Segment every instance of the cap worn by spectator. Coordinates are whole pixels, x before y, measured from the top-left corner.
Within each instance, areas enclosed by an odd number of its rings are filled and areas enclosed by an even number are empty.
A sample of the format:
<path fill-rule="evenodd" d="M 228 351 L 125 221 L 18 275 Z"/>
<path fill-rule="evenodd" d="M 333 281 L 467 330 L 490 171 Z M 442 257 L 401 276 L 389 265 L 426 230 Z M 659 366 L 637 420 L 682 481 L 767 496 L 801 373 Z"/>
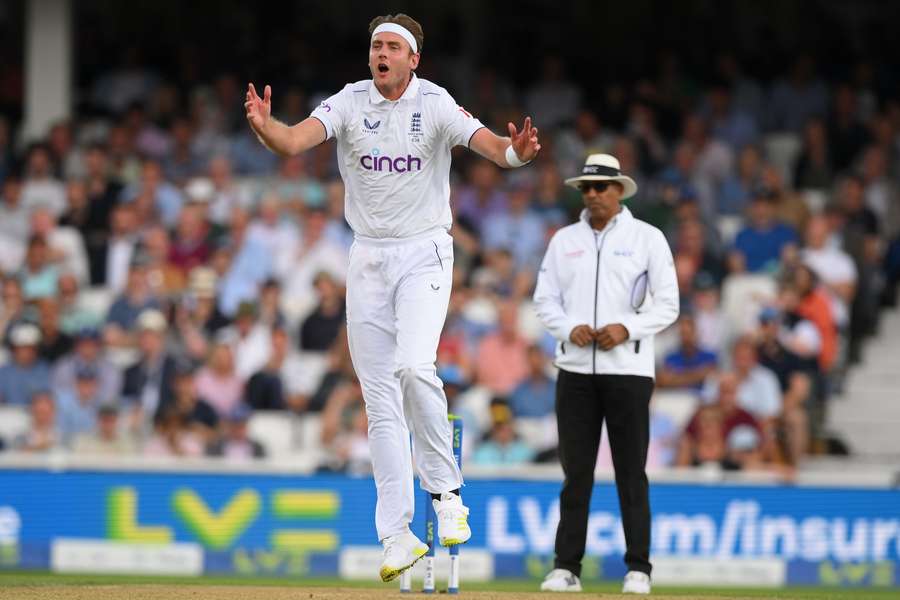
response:
<path fill-rule="evenodd" d="M 13 328 L 9 338 L 13 346 L 37 346 L 40 342 L 42 338 L 40 329 L 36 326 L 30 323 L 20 323 Z"/>
<path fill-rule="evenodd" d="M 737 425 L 729 434 L 727 440 L 727 445 L 730 450 L 742 452 L 755 450 L 759 445 L 760 439 L 758 432 L 752 427 L 748 425 Z"/>
<path fill-rule="evenodd" d="M 80 380 L 96 381 L 99 377 L 99 371 L 95 366 L 91 365 L 81 365 L 77 367 L 75 374 L 77 379 Z"/>
<path fill-rule="evenodd" d="M 158 333 L 162 333 L 166 331 L 168 327 L 166 318 L 161 311 L 154 309 L 149 309 L 140 313 L 137 320 L 137 328 L 141 331 L 153 331 Z"/>
<path fill-rule="evenodd" d="M 77 331 L 76 336 L 77 341 L 100 341 L 101 337 L 101 332 L 99 328 L 92 326 L 84 326 Z"/>

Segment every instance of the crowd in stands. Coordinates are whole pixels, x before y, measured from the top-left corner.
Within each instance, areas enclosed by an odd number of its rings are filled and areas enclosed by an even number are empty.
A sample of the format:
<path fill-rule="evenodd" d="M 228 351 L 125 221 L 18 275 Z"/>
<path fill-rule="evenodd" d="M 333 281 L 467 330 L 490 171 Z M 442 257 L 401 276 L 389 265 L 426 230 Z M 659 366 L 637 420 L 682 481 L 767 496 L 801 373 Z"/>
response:
<path fill-rule="evenodd" d="M 553 353 L 557 342 L 542 330 L 530 302 L 543 251 L 555 230 L 579 218 L 581 197 L 561 180 L 578 173 L 587 153 L 611 152 L 640 187 L 627 208 L 664 231 L 672 246 L 681 295 L 681 318 L 657 338 L 658 374 L 650 457 L 651 467 L 715 464 L 727 469 L 793 469 L 808 455 L 836 449 L 825 425 L 828 405 L 848 367 L 863 359 L 865 339 L 876 332 L 881 307 L 892 305 L 900 268 L 900 100 L 879 94 L 863 66 L 847 80 L 823 81 L 806 57 L 787 66 L 783 76 L 765 84 L 745 76 L 733 57 L 722 56 L 713 80 L 697 81 L 685 73 L 664 72 L 599 99 L 586 97 L 552 58 L 529 88 L 518 91 L 487 69 L 470 92 L 457 91 L 457 99 L 496 131 L 529 113 L 541 130 L 542 152 L 534 164 L 508 173 L 457 148 L 452 176 L 454 287 L 436 364 L 451 408 L 465 422 L 466 464 L 501 465 L 556 461 Z M 263 422 L 311 422 L 279 456 L 314 452 L 316 468 L 365 474 L 369 465 L 364 404 L 346 343 L 344 289 L 352 233 L 343 218 L 343 191 L 331 142 L 302 156 L 278 158 L 258 143 L 243 120 L 242 83 L 229 74 L 194 89 L 181 89 L 147 75 L 111 72 L 95 84 L 93 114 L 52 125 L 43 140 L 23 146 L 16 141 L 17 124 L 0 119 L 0 331 L 3 337 L 0 410 L 28 412 L 18 431 L 0 425 L 0 446 L 25 453 L 64 450 L 86 455 L 219 456 L 238 462 L 274 454 Z M 275 98 L 275 113 L 288 123 L 303 119 L 318 100 L 317 91 L 290 89 Z M 673 398 L 689 409 L 672 412 Z"/>

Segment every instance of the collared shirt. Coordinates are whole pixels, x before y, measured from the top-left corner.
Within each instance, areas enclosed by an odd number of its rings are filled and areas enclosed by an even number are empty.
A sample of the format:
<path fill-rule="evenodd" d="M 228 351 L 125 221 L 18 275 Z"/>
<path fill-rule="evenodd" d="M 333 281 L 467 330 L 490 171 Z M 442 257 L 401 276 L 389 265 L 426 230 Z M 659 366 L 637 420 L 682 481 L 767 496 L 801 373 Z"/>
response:
<path fill-rule="evenodd" d="M 400 238 L 411 237 L 438 227 L 450 228 L 451 223 L 449 175 L 452 147 L 467 144 L 476 131 L 483 127 L 480 121 L 460 107 L 446 90 L 414 75 L 398 101 L 385 100 L 371 79 L 346 85 L 342 90 L 321 103 L 311 114 L 325 125 L 327 139 L 336 138 L 339 169 L 345 184 L 345 216 L 353 231 L 359 235 L 378 238 Z"/>

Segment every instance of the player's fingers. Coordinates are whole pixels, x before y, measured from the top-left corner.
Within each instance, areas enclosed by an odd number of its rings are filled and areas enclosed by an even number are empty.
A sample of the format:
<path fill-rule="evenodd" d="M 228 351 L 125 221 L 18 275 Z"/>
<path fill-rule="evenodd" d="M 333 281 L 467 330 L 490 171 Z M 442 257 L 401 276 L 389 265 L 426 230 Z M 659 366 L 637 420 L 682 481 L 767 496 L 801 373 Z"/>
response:
<path fill-rule="evenodd" d="M 536 139 L 538 134 L 538 130 L 535 126 L 534 128 L 532 128 L 530 132 L 532 136 Z"/>
<path fill-rule="evenodd" d="M 271 87 L 267 84 L 264 89 L 264 101 L 266 104 L 270 103 L 271 95 Z"/>
<path fill-rule="evenodd" d="M 508 122 L 508 130 L 512 139 L 516 138 L 518 134 L 516 127 L 512 122 Z"/>
<path fill-rule="evenodd" d="M 257 99 L 258 95 L 255 89 L 255 87 L 253 83 L 249 83 L 248 86 L 249 94 L 251 94 L 251 99 Z"/>

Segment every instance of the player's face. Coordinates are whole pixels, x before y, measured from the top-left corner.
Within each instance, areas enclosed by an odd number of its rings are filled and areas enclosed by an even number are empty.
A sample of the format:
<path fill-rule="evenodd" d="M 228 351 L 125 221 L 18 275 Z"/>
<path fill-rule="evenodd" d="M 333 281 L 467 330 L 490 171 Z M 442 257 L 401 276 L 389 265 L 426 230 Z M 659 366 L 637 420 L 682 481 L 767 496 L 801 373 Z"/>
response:
<path fill-rule="evenodd" d="M 405 85 L 409 81 L 411 71 L 417 67 L 419 60 L 419 54 L 411 52 L 411 48 L 408 42 L 399 35 L 391 32 L 381 32 L 372 38 L 369 54 L 369 66 L 374 81 L 383 89 L 390 89 Z"/>

